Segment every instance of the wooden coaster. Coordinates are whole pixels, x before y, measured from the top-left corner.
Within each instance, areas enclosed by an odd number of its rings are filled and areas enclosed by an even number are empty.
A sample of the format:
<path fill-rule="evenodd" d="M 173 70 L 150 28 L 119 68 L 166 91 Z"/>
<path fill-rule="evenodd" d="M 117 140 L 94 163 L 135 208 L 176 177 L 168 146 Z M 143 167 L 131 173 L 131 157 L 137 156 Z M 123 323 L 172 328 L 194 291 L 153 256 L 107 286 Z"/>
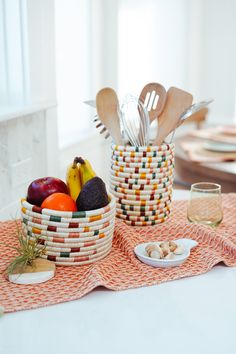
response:
<path fill-rule="evenodd" d="M 50 261 L 41 258 L 37 258 L 34 262 L 34 266 L 31 266 L 27 265 L 24 270 L 22 274 L 19 268 L 16 268 L 13 273 L 9 275 L 9 281 L 13 283 L 20 284 L 35 284 L 45 282 L 53 277 L 54 277 L 56 268 L 54 263 Z"/>

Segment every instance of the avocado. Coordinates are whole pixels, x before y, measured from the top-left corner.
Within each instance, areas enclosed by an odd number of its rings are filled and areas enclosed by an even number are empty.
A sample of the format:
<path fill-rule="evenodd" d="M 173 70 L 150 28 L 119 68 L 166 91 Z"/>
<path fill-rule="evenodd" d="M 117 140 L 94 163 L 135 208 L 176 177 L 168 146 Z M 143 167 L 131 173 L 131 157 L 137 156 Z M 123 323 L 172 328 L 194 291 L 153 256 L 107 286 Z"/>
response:
<path fill-rule="evenodd" d="M 109 202 L 108 194 L 107 193 L 105 184 L 101 178 L 96 176 L 92 178 L 84 184 L 78 197 L 76 201 L 76 203 L 78 211 L 85 211 L 97 209 L 101 208 L 107 205 Z"/>

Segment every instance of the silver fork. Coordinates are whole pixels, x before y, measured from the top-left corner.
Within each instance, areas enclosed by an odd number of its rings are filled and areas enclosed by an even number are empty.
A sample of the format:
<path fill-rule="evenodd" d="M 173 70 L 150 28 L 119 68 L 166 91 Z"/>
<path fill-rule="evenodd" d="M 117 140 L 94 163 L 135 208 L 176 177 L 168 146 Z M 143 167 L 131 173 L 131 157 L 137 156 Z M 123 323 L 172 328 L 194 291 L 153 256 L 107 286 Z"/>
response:
<path fill-rule="evenodd" d="M 107 132 L 105 136 L 104 135 L 105 139 L 108 139 L 110 137 L 110 133 L 109 133 L 104 125 L 99 118 L 100 117 L 96 114 L 94 117 L 93 121 L 96 125 L 95 126 L 98 130 L 101 126 L 102 129 L 98 132 L 101 134 L 105 134 L 103 133 Z M 88 101 L 84 101 L 84 103 L 96 109 L 96 102 L 93 100 L 86 100 Z"/>

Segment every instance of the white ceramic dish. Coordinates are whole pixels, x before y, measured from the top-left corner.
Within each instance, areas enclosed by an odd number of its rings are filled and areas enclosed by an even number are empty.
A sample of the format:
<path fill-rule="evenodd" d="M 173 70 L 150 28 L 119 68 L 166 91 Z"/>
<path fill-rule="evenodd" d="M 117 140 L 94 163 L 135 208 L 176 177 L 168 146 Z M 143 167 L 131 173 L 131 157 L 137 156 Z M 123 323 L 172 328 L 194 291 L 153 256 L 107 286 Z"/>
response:
<path fill-rule="evenodd" d="M 195 241 L 191 239 L 179 239 L 174 241 L 177 245 L 181 245 L 184 249 L 184 253 L 181 255 L 174 255 L 174 258 L 169 260 L 165 259 L 156 259 L 148 257 L 145 248 L 148 244 L 156 244 L 158 245 L 162 242 L 150 242 L 138 244 L 134 249 L 134 251 L 138 259 L 142 262 L 148 265 L 155 267 L 159 267 L 163 268 L 179 266 L 180 265 L 186 261 L 190 254 L 190 250 L 194 247 L 198 245 L 199 244 Z"/>

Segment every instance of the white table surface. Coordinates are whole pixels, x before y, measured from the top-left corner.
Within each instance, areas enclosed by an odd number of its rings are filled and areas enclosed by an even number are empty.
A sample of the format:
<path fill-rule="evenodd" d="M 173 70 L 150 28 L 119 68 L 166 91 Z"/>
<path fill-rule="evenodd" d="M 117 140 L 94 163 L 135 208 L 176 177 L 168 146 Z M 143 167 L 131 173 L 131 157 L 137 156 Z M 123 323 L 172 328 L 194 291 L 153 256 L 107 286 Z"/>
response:
<path fill-rule="evenodd" d="M 150 352 L 170 354 L 174 353 L 187 354 L 236 354 L 235 338 L 236 334 L 236 268 L 231 268 L 221 265 L 217 265 L 209 272 L 199 276 L 187 278 L 165 283 L 155 286 L 116 292 L 98 288 L 79 300 L 38 309 L 18 312 L 7 314 L 0 318 L 0 354 L 40 354 L 45 353 L 68 354 L 141 354 Z M 187 194 L 182 191 L 175 191 L 175 199 L 184 199 Z"/>

